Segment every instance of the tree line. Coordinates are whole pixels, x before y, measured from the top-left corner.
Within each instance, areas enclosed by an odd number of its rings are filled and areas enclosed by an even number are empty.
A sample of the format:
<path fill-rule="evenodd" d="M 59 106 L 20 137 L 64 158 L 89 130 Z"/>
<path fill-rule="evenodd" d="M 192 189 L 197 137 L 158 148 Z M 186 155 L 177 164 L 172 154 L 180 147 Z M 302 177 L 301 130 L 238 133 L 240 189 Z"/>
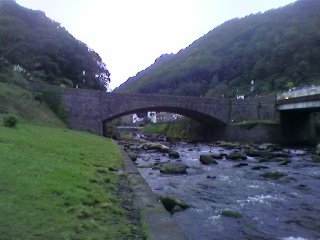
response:
<path fill-rule="evenodd" d="M 30 80 L 44 82 L 51 84 L 63 86 L 105 90 L 109 83 L 110 79 L 110 74 L 105 64 L 97 52 L 90 48 L 84 43 L 75 38 L 63 27 L 57 22 L 50 19 L 41 11 L 37 11 L 25 8 L 19 5 L 13 0 L 0 0 L 0 73 L 4 76 L 5 72 L 13 66 L 18 65 L 26 71 L 29 75 Z"/>
<path fill-rule="evenodd" d="M 238 94 L 248 95 L 252 93 L 252 82 L 255 94 L 259 95 L 285 90 L 295 86 L 320 84 L 320 0 L 299 0 L 294 3 L 277 9 L 270 10 L 264 13 L 253 14 L 240 19 L 236 18 L 228 21 L 217 27 L 176 54 L 163 55 L 152 65 L 135 76 L 130 78 L 115 91 L 126 92 L 151 93 L 196 96 L 218 97 L 222 96 L 233 97 Z"/>

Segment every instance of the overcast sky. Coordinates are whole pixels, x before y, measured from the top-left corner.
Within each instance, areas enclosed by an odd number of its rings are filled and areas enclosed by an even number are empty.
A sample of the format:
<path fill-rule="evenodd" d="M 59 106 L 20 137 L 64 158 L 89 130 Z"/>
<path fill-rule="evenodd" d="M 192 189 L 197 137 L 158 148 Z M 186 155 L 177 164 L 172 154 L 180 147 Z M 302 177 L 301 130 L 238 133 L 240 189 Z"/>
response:
<path fill-rule="evenodd" d="M 111 74 L 111 88 L 115 88 L 132 76 L 151 65 L 160 55 L 167 53 L 175 53 L 184 48 L 217 26 L 230 19 L 237 17 L 243 17 L 252 13 L 262 12 L 294 2 L 294 0 L 53 0 L 16 0 L 19 4 L 25 7 L 44 11 L 48 17 L 60 23 L 75 37 L 95 50 L 102 58 Z"/>

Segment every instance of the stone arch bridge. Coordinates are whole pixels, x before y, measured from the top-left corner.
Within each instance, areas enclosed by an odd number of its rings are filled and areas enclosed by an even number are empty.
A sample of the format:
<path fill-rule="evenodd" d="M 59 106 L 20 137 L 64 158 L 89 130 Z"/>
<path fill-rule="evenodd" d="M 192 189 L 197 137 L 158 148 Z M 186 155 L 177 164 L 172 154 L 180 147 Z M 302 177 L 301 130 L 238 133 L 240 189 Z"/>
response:
<path fill-rule="evenodd" d="M 62 106 L 66 123 L 73 129 L 86 130 L 102 135 L 104 131 L 104 123 L 116 118 L 133 113 L 149 111 L 157 111 L 170 112 L 180 114 L 205 124 L 214 130 L 222 134 L 226 126 L 232 122 L 236 122 L 244 120 L 249 120 L 276 119 L 277 115 L 275 108 L 275 96 L 271 96 L 262 98 L 242 99 L 212 98 L 191 97 L 181 96 L 154 95 L 134 94 L 108 93 L 101 91 L 59 87 L 36 84 L 33 87 L 33 91 L 40 92 L 44 97 L 48 97 L 55 100 L 56 103 Z"/>

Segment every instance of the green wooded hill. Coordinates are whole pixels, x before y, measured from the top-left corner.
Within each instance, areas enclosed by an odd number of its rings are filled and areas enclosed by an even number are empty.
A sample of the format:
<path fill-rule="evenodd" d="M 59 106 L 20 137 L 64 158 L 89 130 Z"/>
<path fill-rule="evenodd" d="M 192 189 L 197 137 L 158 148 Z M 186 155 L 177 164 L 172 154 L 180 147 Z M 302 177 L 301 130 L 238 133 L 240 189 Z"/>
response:
<path fill-rule="evenodd" d="M 13 0 L 0 0 L 0 77 L 5 77 L 7 73 L 14 65 L 18 65 L 25 69 L 25 73 L 29 80 L 46 82 L 50 84 L 59 85 L 73 86 L 77 85 L 82 88 L 100 89 L 104 89 L 109 81 L 109 72 L 98 53 L 91 49 L 84 43 L 76 39 L 63 27 L 59 23 L 47 18 L 44 12 L 28 9 L 19 5 Z"/>
<path fill-rule="evenodd" d="M 316 84 L 320 84 L 320 0 L 299 0 L 294 3 L 278 9 L 270 10 L 266 12 L 230 20 L 217 27 L 176 54 L 166 54 L 157 59 L 154 64 L 130 78 L 115 91 L 134 93 L 150 93 L 180 95 L 218 97 L 234 97 L 237 93 L 246 95 L 250 93 L 250 83 L 254 79 L 254 94 L 264 94 L 287 89 L 294 86 Z"/>

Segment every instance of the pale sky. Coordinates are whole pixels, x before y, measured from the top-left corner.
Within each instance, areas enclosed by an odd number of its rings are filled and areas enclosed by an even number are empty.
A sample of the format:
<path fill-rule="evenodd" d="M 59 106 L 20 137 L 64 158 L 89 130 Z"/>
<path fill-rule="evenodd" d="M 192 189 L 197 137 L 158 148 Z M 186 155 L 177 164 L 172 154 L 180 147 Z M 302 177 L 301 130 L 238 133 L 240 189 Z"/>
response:
<path fill-rule="evenodd" d="M 199 38 L 227 20 L 237 17 L 243 17 L 252 13 L 262 12 L 294 2 L 294 0 L 53 0 L 17 0 L 18 4 L 28 8 L 44 11 L 48 17 L 60 23 L 76 38 L 86 44 L 101 56 L 111 74 L 111 88 L 113 89 L 153 63 L 156 58 L 165 53 L 175 53 L 186 47 Z"/>

